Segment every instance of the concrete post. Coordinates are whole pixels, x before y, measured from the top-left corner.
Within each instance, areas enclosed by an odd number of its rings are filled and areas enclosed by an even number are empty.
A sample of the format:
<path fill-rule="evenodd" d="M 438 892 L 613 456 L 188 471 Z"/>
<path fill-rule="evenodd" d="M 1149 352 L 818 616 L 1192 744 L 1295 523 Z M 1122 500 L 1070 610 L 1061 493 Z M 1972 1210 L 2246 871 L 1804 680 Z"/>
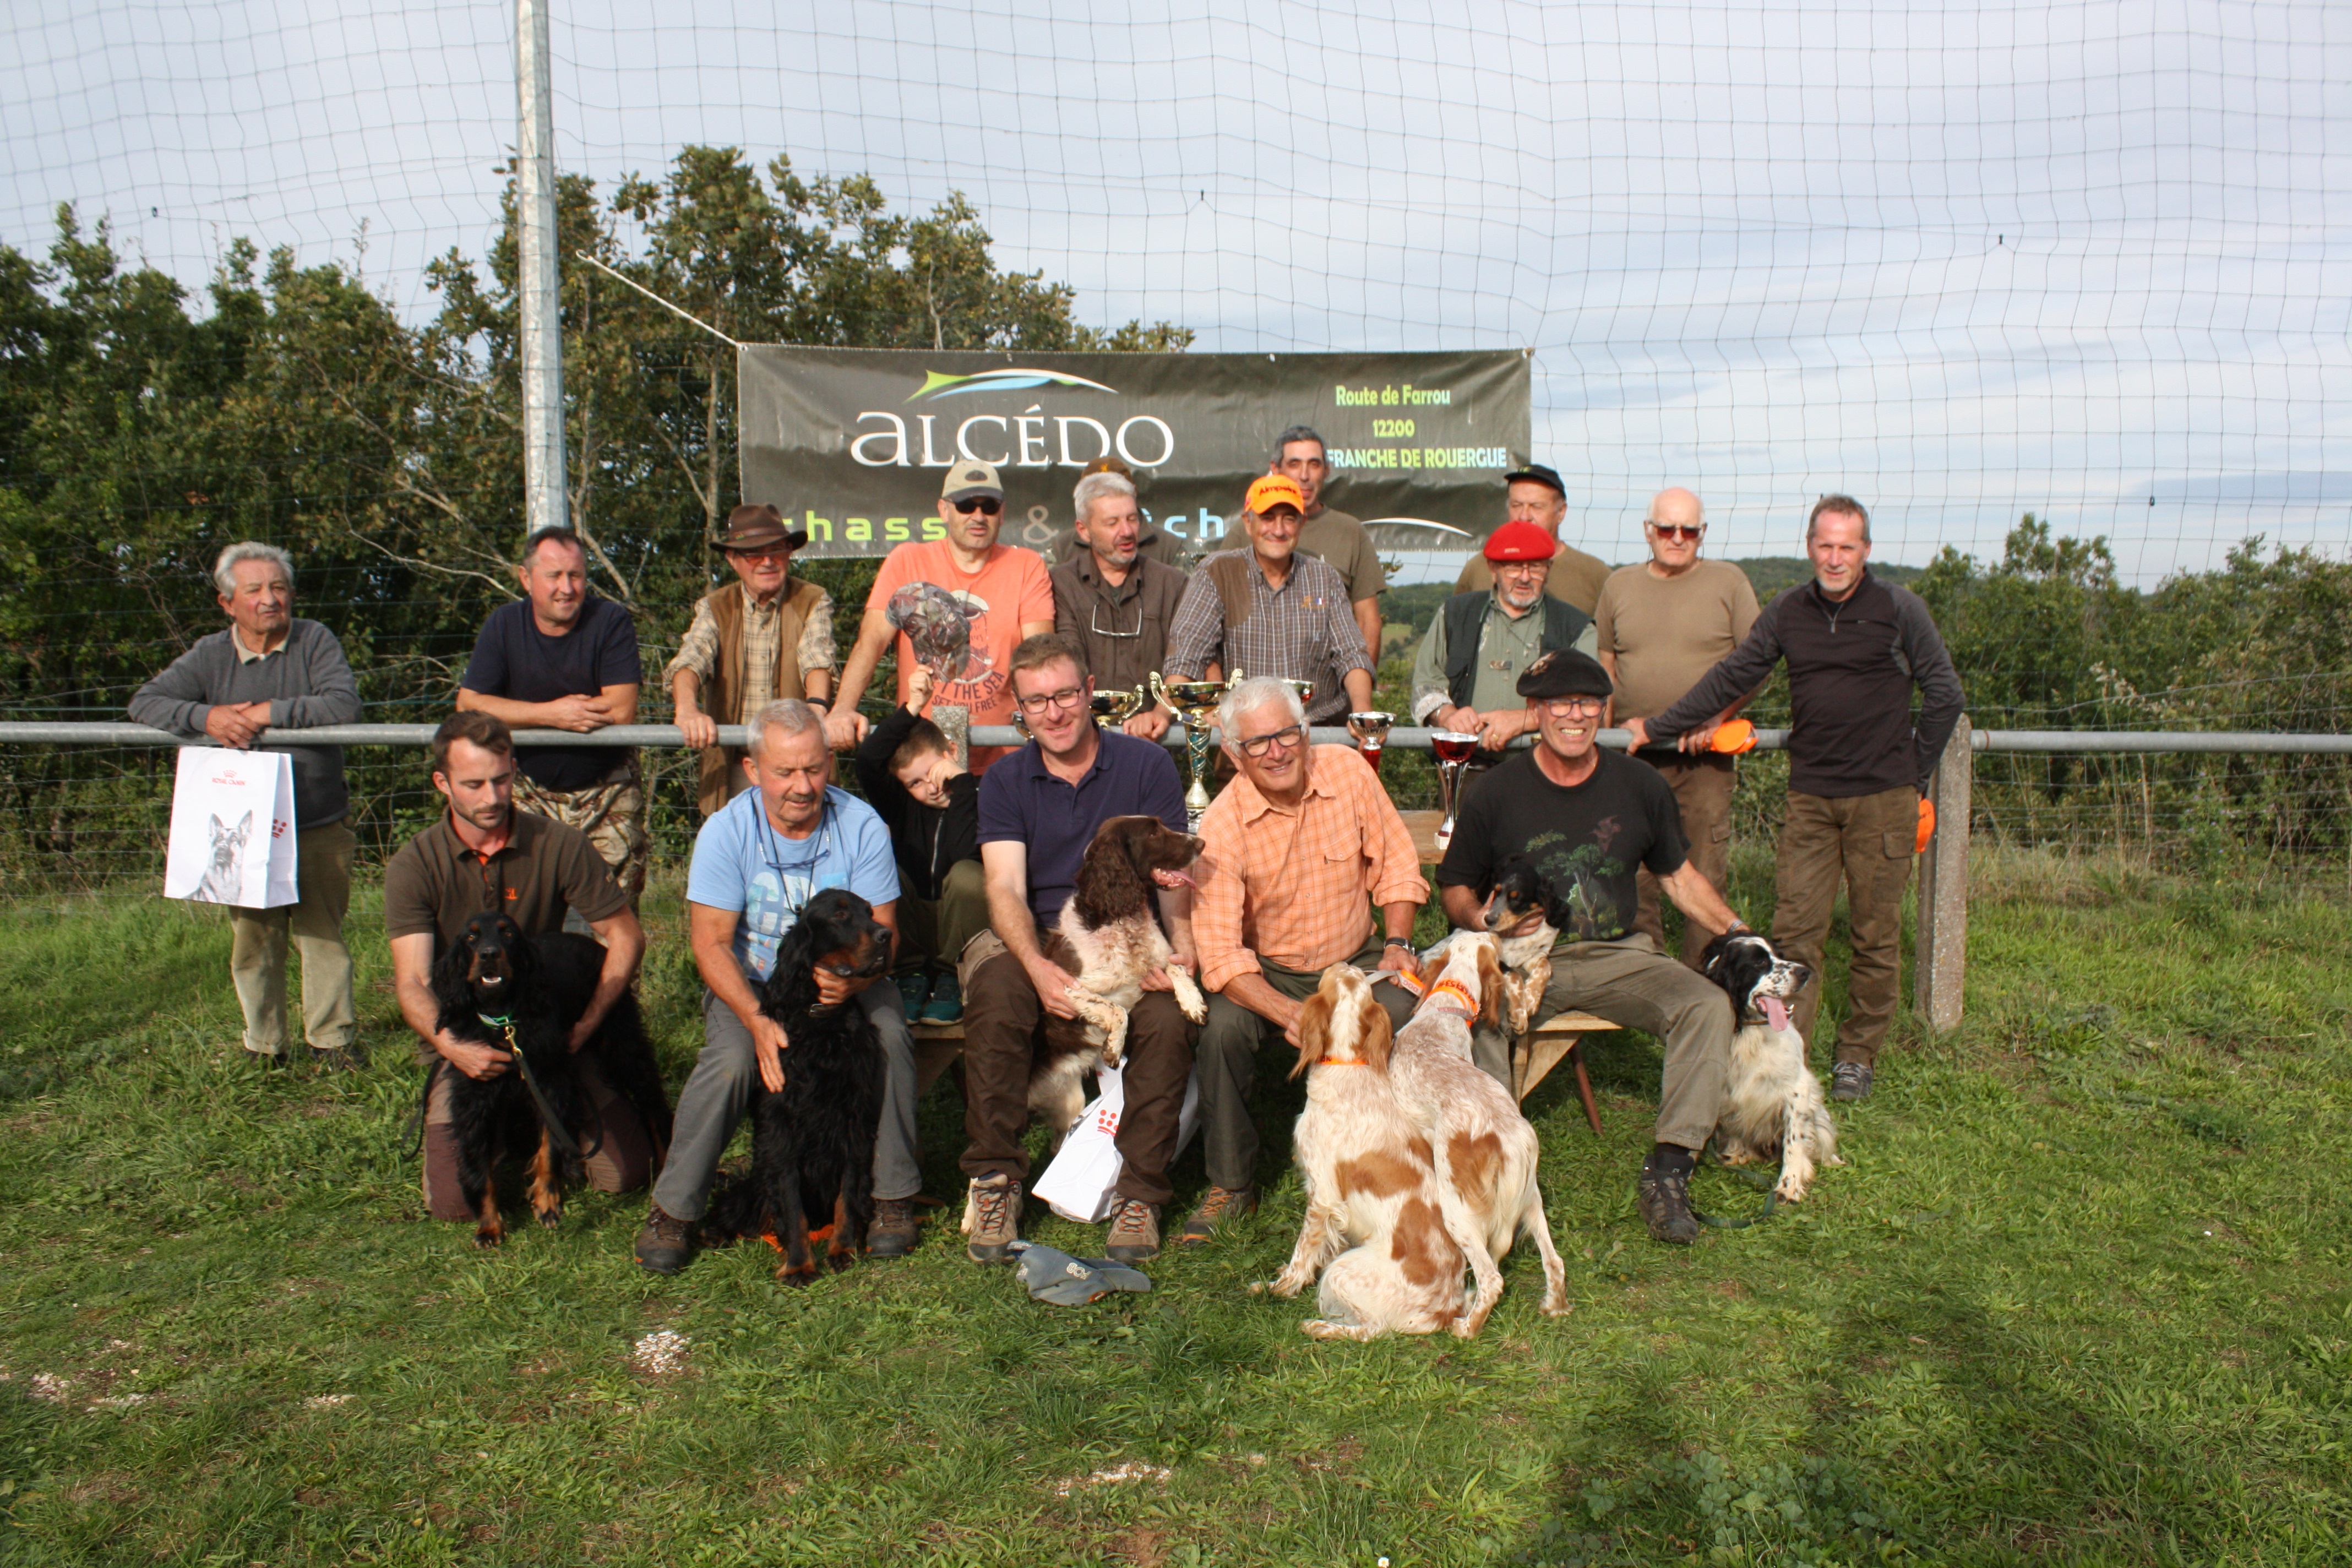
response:
<path fill-rule="evenodd" d="M 1938 1033 L 1957 1026 L 1962 1018 L 1965 986 L 1968 887 L 1967 869 L 1973 769 L 1972 728 L 1965 714 L 1959 721 L 1937 764 L 1931 788 L 1938 828 L 1920 864 L 1915 958 L 1915 1008 Z"/>
<path fill-rule="evenodd" d="M 520 348 L 526 498 L 526 540 L 547 529 L 564 526 L 567 519 L 555 172 L 552 153 L 549 0 L 516 0 L 518 112 L 516 188 L 519 258 Z"/>

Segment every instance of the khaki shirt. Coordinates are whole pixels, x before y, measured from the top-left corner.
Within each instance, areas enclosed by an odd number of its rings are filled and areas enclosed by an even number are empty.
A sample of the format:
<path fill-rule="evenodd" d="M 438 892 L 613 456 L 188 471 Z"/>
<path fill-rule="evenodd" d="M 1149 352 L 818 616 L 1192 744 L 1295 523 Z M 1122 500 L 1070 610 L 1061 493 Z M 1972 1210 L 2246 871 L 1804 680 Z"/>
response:
<path fill-rule="evenodd" d="M 452 946 L 467 920 L 477 913 L 503 910 L 527 935 L 559 931 L 570 908 L 593 924 L 627 910 L 630 902 L 584 834 L 530 812 L 515 810 L 508 843 L 499 853 L 484 858 L 457 837 L 447 815 L 411 840 L 387 863 L 383 879 L 386 936 L 434 935 L 438 952 Z"/>

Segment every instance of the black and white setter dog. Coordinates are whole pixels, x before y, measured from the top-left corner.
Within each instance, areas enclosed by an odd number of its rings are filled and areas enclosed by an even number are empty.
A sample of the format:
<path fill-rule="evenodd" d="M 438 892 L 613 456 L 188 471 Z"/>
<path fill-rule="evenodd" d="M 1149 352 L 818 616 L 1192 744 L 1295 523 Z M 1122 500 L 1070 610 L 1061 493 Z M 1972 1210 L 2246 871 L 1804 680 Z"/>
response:
<path fill-rule="evenodd" d="M 1750 931 L 1736 931 L 1715 938 L 1702 954 L 1702 973 L 1725 990 L 1734 1012 L 1735 1030 L 1726 1097 L 1713 1137 L 1720 1161 L 1728 1165 L 1779 1159 L 1781 1173 L 1774 1190 L 1783 1202 L 1801 1202 L 1819 1165 L 1838 1165 L 1837 1135 L 1818 1080 L 1808 1067 L 1805 1038 L 1791 1026 L 1787 1005 L 1813 976 L 1807 966 L 1781 957 L 1766 938 Z"/>
<path fill-rule="evenodd" d="M 1123 1058 L 1129 1013 L 1141 1000 L 1145 976 L 1167 966 L 1173 952 L 1154 911 L 1157 888 L 1193 885 L 1188 871 L 1201 851 L 1201 841 L 1147 815 L 1109 818 L 1100 826 L 1082 861 L 1075 887 L 1054 930 L 1040 934 L 1043 953 L 1073 977 L 1071 995 L 1079 1016 L 1076 1020 L 1047 1019 L 1047 1046 L 1033 1068 L 1028 1100 L 1034 1114 L 1059 1131 L 1072 1125 L 1084 1104 L 1078 1082 L 1097 1064 L 1117 1068 Z M 1206 1017 L 1206 1002 L 1192 974 L 1180 968 L 1167 969 L 1183 1015 L 1197 1024 Z"/>
<path fill-rule="evenodd" d="M 865 900 L 842 889 L 815 893 L 781 942 L 774 967 L 761 992 L 761 1011 L 786 1033 L 782 1090 L 760 1094 L 754 1105 L 753 1160 L 749 1175 L 732 1182 L 713 1199 L 704 1235 L 716 1244 L 755 1236 L 768 1240 L 783 1255 L 776 1278 L 788 1285 L 806 1285 L 818 1274 L 811 1239 L 825 1240 L 828 1268 L 845 1268 L 861 1248 L 873 1216 L 872 1164 L 884 1091 L 885 1064 L 877 1030 L 856 997 L 830 1006 L 821 1002 L 815 976 L 821 969 L 843 980 L 883 979 L 891 965 L 893 939 Z"/>
<path fill-rule="evenodd" d="M 477 1245 L 490 1247 L 505 1239 L 496 1190 L 495 1168 L 504 1153 L 530 1149 L 530 1202 L 541 1226 L 559 1226 L 565 1184 L 583 1180 L 583 1153 L 593 1153 L 603 1133 L 581 1084 L 569 1037 L 593 998 L 606 951 L 592 938 L 562 931 L 527 938 L 512 918 L 489 910 L 469 918 L 457 942 L 436 959 L 433 978 L 440 1028 L 461 1040 L 520 1053 L 523 1062 L 493 1078 L 478 1080 L 447 1068 L 452 1126 L 457 1143 L 460 1194 L 478 1217 Z M 592 1057 L 605 1083 L 637 1112 L 651 1141 L 656 1171 L 667 1146 L 672 1121 L 651 1046 L 633 989 L 617 1000 L 581 1053 Z M 542 1097 L 579 1153 L 563 1149 L 540 1110 Z"/>

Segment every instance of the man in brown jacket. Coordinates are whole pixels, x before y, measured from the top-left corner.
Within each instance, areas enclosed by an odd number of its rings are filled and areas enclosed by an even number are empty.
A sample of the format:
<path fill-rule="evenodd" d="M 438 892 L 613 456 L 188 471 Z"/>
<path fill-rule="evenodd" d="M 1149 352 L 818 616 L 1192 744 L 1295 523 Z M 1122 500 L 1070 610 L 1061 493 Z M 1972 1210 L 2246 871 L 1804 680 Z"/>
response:
<path fill-rule="evenodd" d="M 746 504 L 733 509 L 719 542 L 740 580 L 701 598 L 678 651 L 663 671 L 687 745 L 701 750 L 698 805 L 708 817 L 750 784 L 741 764 L 743 751 L 717 744 L 718 726 L 742 723 L 773 700 L 800 699 L 821 710 L 826 706 L 837 661 L 829 595 L 814 584 L 789 578 L 791 554 L 808 538 L 804 531 L 787 528 L 776 506 Z"/>

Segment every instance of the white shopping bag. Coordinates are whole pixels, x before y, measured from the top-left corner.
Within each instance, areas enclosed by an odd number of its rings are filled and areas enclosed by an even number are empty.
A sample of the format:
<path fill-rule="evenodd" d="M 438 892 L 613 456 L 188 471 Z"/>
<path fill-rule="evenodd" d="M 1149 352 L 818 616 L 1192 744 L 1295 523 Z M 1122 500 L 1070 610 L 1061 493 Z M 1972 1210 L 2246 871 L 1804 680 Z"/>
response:
<path fill-rule="evenodd" d="M 260 909 L 286 906 L 299 901 L 292 761 L 283 752 L 189 746 L 180 750 L 168 846 L 164 891 L 167 897 Z"/>
<path fill-rule="evenodd" d="M 1085 1108 L 1045 1171 L 1038 1177 L 1033 1192 L 1062 1217 L 1081 1223 L 1100 1223 L 1108 1217 L 1124 1163 L 1114 1143 L 1124 1106 L 1123 1075 L 1120 1069 L 1105 1068 L 1097 1071 L 1097 1098 Z M 1199 1117 L 1198 1074 L 1188 1084 L 1181 1111 L 1178 1141 L 1170 1161 L 1186 1146 L 1196 1129 Z"/>

